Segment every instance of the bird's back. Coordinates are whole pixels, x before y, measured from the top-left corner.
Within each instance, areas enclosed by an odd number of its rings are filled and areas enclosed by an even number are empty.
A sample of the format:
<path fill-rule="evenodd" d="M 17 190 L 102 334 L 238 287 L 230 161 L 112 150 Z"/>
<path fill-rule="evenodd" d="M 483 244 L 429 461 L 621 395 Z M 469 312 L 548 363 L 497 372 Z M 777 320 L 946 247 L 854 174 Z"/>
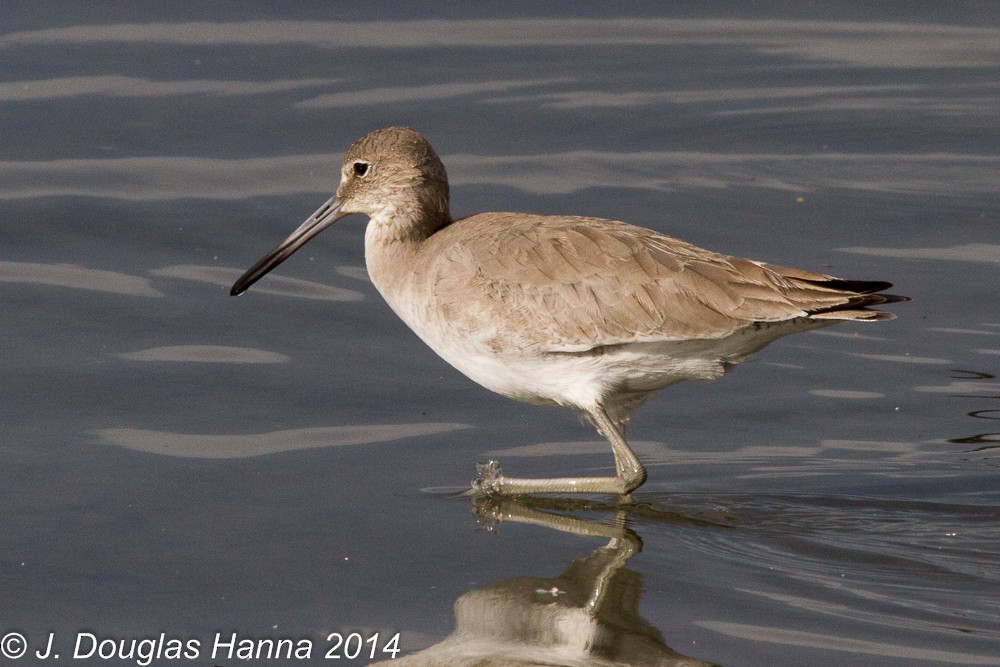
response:
<path fill-rule="evenodd" d="M 873 293 L 888 287 L 889 283 L 844 281 L 834 277 L 718 254 L 652 231 L 615 221 L 581 217 L 543 216 L 514 213 L 484 213 L 456 221 L 424 241 L 419 255 L 429 265 L 423 273 L 423 293 L 433 301 L 432 311 L 457 334 L 478 337 L 483 344 L 499 352 L 583 352 L 597 348 L 636 343 L 722 339 L 749 326 L 801 319 L 887 319 L 891 314 L 865 308 L 901 298 Z"/>

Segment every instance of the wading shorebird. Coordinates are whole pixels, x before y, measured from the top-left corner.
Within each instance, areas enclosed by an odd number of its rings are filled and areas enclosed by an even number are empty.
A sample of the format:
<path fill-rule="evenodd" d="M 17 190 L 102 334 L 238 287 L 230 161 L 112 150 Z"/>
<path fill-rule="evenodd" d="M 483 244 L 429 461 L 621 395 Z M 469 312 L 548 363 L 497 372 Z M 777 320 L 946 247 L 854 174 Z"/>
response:
<path fill-rule="evenodd" d="M 279 245 L 234 282 L 230 294 L 239 295 L 328 226 L 348 214 L 366 214 L 365 259 L 370 279 L 395 313 L 437 354 L 477 383 L 501 395 L 534 404 L 566 406 L 587 418 L 612 445 L 616 476 L 533 479 L 506 477 L 494 460 L 482 467 L 473 488 L 484 494 L 569 493 L 628 494 L 644 482 L 647 473 L 623 437 L 624 425 L 635 410 L 659 389 L 686 379 L 713 379 L 779 337 L 845 320 L 870 321 L 891 319 L 893 315 L 869 307 L 908 299 L 879 293 L 891 283 L 849 280 L 711 252 L 650 230 L 607 219 L 489 211 L 454 221 L 450 214 L 446 168 L 422 135 L 406 127 L 390 127 L 366 134 L 345 153 L 337 192 Z"/>

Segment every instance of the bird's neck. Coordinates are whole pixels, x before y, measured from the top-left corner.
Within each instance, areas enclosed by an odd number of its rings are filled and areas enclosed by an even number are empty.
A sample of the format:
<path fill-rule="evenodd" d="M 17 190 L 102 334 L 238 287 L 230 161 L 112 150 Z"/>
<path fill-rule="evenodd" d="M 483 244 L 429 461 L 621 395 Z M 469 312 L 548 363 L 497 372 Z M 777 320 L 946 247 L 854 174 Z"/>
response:
<path fill-rule="evenodd" d="M 399 290 L 411 277 L 412 269 L 403 268 L 416 266 L 421 249 L 431 236 L 452 222 L 446 211 L 444 218 L 412 218 L 403 216 L 390 208 L 372 215 L 365 231 L 365 260 L 369 275 L 376 287 L 388 301 L 391 294 Z"/>
<path fill-rule="evenodd" d="M 370 220 L 366 232 L 366 243 L 393 244 L 421 243 L 441 229 L 452 223 L 447 199 L 430 202 L 401 202 L 385 201 L 380 209 L 369 213 Z"/>

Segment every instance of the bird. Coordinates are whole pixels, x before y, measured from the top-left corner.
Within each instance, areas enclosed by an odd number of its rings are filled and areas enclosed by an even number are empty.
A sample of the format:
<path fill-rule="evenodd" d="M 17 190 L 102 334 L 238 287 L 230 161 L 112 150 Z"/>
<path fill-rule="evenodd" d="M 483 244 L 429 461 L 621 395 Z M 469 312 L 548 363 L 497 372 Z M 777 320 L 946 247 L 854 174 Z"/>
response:
<path fill-rule="evenodd" d="M 632 415 L 655 391 L 687 379 L 714 379 L 779 337 L 844 321 L 890 320 L 894 315 L 871 307 L 909 299 L 882 292 L 892 286 L 889 282 L 853 280 L 716 253 L 643 227 L 605 218 L 489 211 L 457 219 L 451 216 L 447 169 L 428 141 L 414 129 L 398 126 L 371 131 L 353 144 L 343 158 L 336 193 L 232 285 L 231 295 L 239 295 L 327 227 L 351 213 L 369 217 L 364 236 L 364 257 L 371 282 L 397 316 L 438 355 L 469 378 L 495 393 L 530 404 L 567 407 L 584 418 L 610 443 L 615 462 L 615 476 L 540 478 L 507 477 L 496 460 L 480 465 L 471 492 L 488 496 L 579 493 L 616 495 L 625 498 L 645 482 L 648 474 L 624 437 L 625 426 Z"/>

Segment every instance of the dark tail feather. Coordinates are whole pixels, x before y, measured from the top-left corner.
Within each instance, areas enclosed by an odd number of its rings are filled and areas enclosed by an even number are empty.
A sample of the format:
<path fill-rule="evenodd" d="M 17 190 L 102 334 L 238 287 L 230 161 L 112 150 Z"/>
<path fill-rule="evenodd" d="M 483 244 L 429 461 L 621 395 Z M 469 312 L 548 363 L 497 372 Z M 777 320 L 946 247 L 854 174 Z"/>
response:
<path fill-rule="evenodd" d="M 810 317 L 821 319 L 884 320 L 895 318 L 891 313 L 869 309 L 870 307 L 892 303 L 910 301 L 910 297 L 899 295 L 879 293 L 893 286 L 891 283 L 882 281 L 862 281 L 834 279 L 820 281 L 809 281 L 818 287 L 844 292 L 847 300 L 841 304 L 811 312 Z"/>

